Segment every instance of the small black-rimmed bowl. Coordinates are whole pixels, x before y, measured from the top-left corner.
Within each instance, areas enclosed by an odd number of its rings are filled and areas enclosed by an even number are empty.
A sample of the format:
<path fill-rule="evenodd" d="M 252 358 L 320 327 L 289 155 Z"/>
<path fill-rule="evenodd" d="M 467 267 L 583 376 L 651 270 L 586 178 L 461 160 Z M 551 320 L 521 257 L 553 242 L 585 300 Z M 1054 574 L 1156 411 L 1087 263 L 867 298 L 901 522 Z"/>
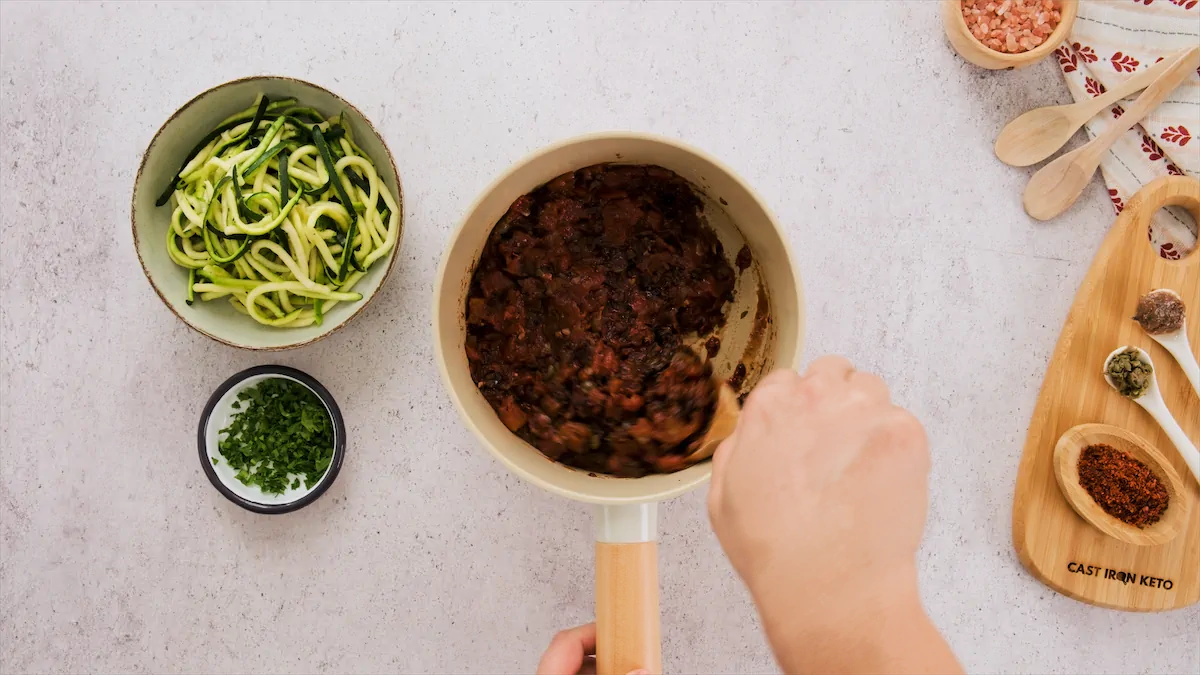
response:
<path fill-rule="evenodd" d="M 239 372 L 223 382 L 209 398 L 200 419 L 198 430 L 198 446 L 200 461 L 206 475 L 215 488 L 229 500 L 250 511 L 265 514 L 280 514 L 295 511 L 317 500 L 336 479 L 343 461 L 346 441 L 346 428 L 339 408 L 328 390 L 308 374 L 290 367 L 274 365 L 261 365 Z M 329 413 L 333 425 L 334 447 L 332 460 L 322 477 L 310 488 L 302 486 L 277 495 L 266 493 L 256 486 L 247 486 L 238 481 L 232 468 L 225 461 L 213 464 L 212 457 L 219 455 L 218 440 L 220 430 L 228 426 L 233 416 L 232 405 L 240 392 L 265 380 L 275 378 L 288 379 L 302 384 L 315 394 Z"/>

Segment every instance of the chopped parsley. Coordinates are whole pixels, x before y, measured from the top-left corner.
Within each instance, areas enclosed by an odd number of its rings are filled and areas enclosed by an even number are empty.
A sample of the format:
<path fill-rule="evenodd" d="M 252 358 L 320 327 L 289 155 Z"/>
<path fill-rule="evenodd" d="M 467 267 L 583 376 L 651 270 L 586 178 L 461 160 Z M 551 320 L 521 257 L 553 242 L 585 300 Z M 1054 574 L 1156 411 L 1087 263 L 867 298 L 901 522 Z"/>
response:
<path fill-rule="evenodd" d="M 232 406 L 237 412 L 227 427 L 220 432 L 224 437 L 219 442 L 219 452 L 229 466 L 237 471 L 236 478 L 245 485 L 257 485 L 266 493 L 281 494 L 290 488 L 313 487 L 321 478 L 332 461 L 334 445 L 332 421 L 328 412 L 314 392 L 298 382 L 283 378 L 269 378 L 241 392 Z M 210 457 L 215 465 L 218 457 Z"/>

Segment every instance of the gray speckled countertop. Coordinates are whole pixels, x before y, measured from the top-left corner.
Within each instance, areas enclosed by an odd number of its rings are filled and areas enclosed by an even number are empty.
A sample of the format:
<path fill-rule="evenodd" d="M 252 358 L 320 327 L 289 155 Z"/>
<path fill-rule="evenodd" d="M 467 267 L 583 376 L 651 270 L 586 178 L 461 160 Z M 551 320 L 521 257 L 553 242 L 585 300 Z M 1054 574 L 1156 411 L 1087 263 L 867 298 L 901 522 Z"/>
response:
<path fill-rule="evenodd" d="M 1200 607 L 1159 615 L 1124 614 L 1080 604 L 1046 589 L 1022 570 L 1010 545 L 1010 507 L 1019 453 L 1042 373 L 1073 295 L 1113 214 L 1098 179 L 1070 213 L 1050 223 L 1031 222 L 1018 199 L 1030 171 L 1001 166 L 990 146 L 1002 124 L 1029 107 L 1070 100 L 1050 62 L 1018 72 L 988 72 L 966 65 L 947 47 L 933 3 L 389 5 L 146 4 L 3 4 L 0 30 L 0 219 L 0 377 L 0 672 L 530 672 L 553 631 L 592 617 L 590 520 L 586 507 L 554 498 L 507 475 L 460 424 L 436 372 L 430 341 L 430 293 L 443 243 L 473 197 L 513 160 L 554 140 L 587 131 L 625 127 L 678 137 L 720 156 L 754 185 L 788 228 L 805 283 L 809 319 L 805 358 L 838 351 L 881 373 L 928 427 L 935 457 L 931 513 L 921 560 L 924 601 L 968 669 L 979 672 L 1195 672 L 1200 661 Z M 361 108 L 384 133 L 404 179 L 406 230 L 397 270 L 359 320 L 318 345 L 273 356 L 235 351 L 189 330 L 161 305 L 142 276 L 132 248 L 128 211 L 134 168 L 157 126 L 191 96 L 224 80 L 266 72 L 298 76 L 328 86 Z M 196 462 L 195 425 L 205 398 L 229 374 L 264 361 L 296 366 L 319 378 L 341 402 L 351 438 L 341 478 L 318 503 L 291 515 L 267 518 L 242 511 L 212 489 Z M 661 509 L 664 660 L 669 673 L 774 671 L 751 605 L 708 529 L 702 489 Z"/>

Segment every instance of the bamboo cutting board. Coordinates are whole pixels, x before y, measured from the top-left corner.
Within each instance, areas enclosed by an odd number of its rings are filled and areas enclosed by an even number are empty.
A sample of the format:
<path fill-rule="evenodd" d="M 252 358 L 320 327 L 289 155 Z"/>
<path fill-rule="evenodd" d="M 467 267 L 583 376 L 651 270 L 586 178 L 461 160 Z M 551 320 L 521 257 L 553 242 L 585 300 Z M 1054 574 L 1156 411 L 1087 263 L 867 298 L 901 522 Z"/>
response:
<path fill-rule="evenodd" d="M 1018 474 L 1013 513 L 1013 543 L 1024 566 L 1045 584 L 1072 598 L 1104 607 L 1135 611 L 1169 610 L 1195 603 L 1200 597 L 1200 487 L 1169 440 L 1146 411 L 1109 388 L 1102 374 L 1105 357 L 1120 345 L 1136 345 L 1146 350 L 1153 360 L 1164 400 L 1191 440 L 1200 440 L 1200 401 L 1174 359 L 1131 319 L 1141 294 L 1157 288 L 1172 288 L 1185 300 L 1188 335 L 1194 350 L 1200 343 L 1200 250 L 1195 249 L 1182 260 L 1165 260 L 1149 245 L 1147 232 L 1152 214 L 1166 204 L 1182 206 L 1200 223 L 1200 180 L 1168 175 L 1145 186 L 1130 201 L 1107 235 L 1075 298 L 1053 353 L 1030 425 Z M 1180 497 L 1191 500 L 1190 518 L 1176 538 L 1157 547 L 1126 544 L 1099 531 L 1076 514 L 1061 493 L 1054 474 L 1053 456 L 1057 439 L 1070 428 L 1081 423 L 1109 423 L 1139 435 L 1166 456 L 1187 485 Z"/>

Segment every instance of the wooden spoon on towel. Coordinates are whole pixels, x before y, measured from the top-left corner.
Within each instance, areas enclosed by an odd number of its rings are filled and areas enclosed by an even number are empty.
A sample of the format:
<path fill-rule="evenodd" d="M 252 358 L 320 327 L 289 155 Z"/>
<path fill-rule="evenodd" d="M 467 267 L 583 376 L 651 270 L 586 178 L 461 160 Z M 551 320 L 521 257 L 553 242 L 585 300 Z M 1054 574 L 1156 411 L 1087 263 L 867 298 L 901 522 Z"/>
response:
<path fill-rule="evenodd" d="M 1145 90 L 1125 112 L 1093 140 L 1071 152 L 1062 155 L 1039 170 L 1030 180 L 1024 192 L 1023 202 L 1026 212 L 1035 219 L 1046 220 L 1056 217 L 1072 206 L 1092 178 L 1105 152 L 1127 131 L 1138 123 L 1200 66 L 1200 47 L 1191 49 Z"/>
<path fill-rule="evenodd" d="M 1012 166 L 1028 166 L 1042 161 L 1061 149 L 1088 120 L 1122 100 L 1147 87 L 1169 70 L 1179 59 L 1184 57 L 1189 50 L 1181 50 L 1149 68 L 1135 74 L 1098 97 L 1086 99 L 1072 104 L 1036 108 L 1021 115 L 1006 125 L 997 138 L 994 148 L 996 156 L 1003 162 Z"/>

